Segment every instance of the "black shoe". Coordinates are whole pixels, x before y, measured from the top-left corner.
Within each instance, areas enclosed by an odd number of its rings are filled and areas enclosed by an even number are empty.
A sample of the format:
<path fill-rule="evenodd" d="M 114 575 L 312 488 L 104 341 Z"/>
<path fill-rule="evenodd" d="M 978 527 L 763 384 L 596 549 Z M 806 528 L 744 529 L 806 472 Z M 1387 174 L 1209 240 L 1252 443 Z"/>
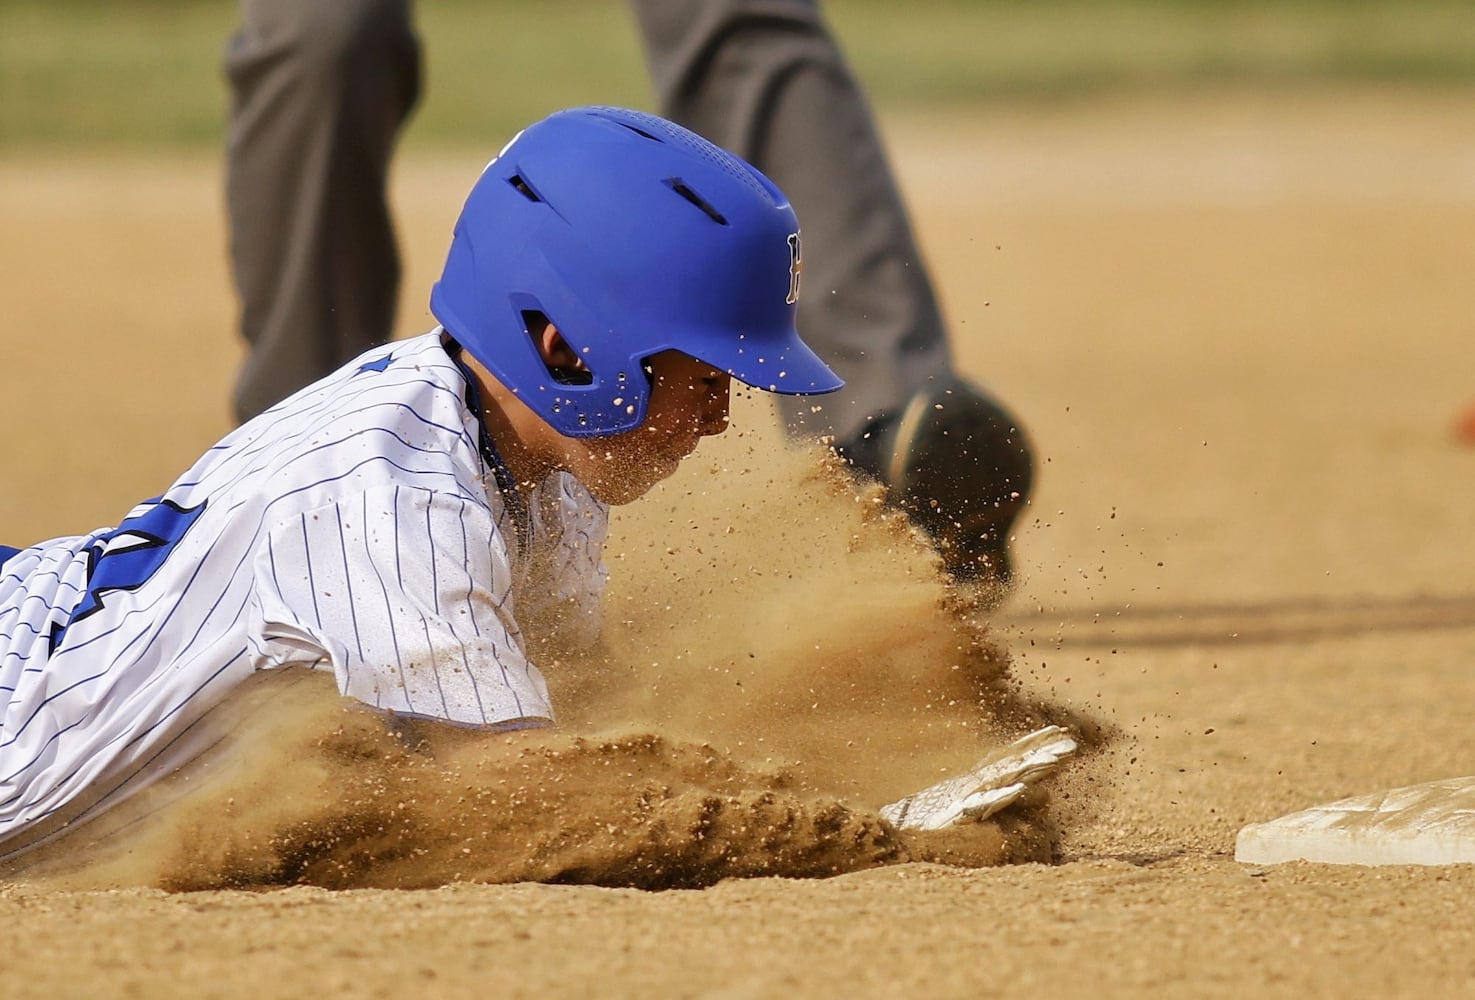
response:
<path fill-rule="evenodd" d="M 1010 531 L 1028 502 L 1034 468 L 1029 443 L 1015 419 L 1001 405 L 965 381 L 954 377 L 937 380 L 916 394 L 899 414 L 886 415 L 873 422 L 852 441 L 835 444 L 836 452 L 858 470 L 880 480 L 888 488 L 888 498 L 929 535 L 951 577 L 959 581 L 1007 588 L 1013 573 L 1008 547 Z"/>

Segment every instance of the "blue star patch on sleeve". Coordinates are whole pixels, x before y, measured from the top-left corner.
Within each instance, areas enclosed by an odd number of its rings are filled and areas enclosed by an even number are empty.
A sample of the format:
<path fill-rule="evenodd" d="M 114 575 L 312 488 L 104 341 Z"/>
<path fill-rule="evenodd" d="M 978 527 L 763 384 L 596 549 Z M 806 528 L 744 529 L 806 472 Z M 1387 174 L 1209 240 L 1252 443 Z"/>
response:
<path fill-rule="evenodd" d="M 371 372 L 381 373 L 389 367 L 393 360 L 392 355 L 387 355 L 377 360 L 366 362 L 359 366 L 358 373 L 364 373 Z"/>

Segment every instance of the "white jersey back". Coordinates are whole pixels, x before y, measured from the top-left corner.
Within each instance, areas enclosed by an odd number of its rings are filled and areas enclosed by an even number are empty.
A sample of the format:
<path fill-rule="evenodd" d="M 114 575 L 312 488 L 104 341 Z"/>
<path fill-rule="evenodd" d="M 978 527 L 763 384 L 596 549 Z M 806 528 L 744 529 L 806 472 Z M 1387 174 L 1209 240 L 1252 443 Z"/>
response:
<path fill-rule="evenodd" d="M 378 348 L 241 427 L 209 451 L 161 497 L 138 505 L 117 528 L 47 542 L 22 550 L 0 566 L 0 858 L 41 832 L 94 815 L 190 754 L 189 730 L 254 670 L 300 664 L 333 669 L 342 693 L 387 711 L 483 727 L 543 725 L 553 718 L 543 677 L 527 659 L 514 611 L 536 612 L 586 641 L 596 633 L 607 512 L 571 475 L 555 473 L 523 504 L 515 489 L 498 488 L 496 456 L 467 400 L 468 381 L 437 332 Z"/>

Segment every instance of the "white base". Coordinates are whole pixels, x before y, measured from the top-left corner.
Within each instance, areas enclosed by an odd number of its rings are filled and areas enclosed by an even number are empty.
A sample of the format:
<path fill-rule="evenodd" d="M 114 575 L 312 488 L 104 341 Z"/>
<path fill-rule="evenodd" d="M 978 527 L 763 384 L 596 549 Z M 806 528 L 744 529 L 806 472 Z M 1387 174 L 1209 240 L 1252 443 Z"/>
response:
<path fill-rule="evenodd" d="M 1339 800 L 1243 828 L 1237 838 L 1235 860 L 1255 864 L 1274 864 L 1297 860 L 1334 864 L 1377 865 L 1442 865 L 1475 862 L 1475 776 L 1447 779 Z"/>

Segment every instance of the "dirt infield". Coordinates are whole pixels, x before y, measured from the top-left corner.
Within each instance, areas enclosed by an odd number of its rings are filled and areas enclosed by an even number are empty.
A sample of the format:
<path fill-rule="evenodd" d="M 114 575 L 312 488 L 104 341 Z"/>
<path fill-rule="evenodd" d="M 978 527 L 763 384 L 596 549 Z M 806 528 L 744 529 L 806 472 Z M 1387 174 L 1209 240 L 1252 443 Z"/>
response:
<path fill-rule="evenodd" d="M 739 878 L 691 892 L 466 882 L 421 890 L 75 891 L 29 882 L 0 883 L 8 995 L 581 995 L 976 995 L 1018 990 L 1113 995 L 1456 995 L 1475 973 L 1469 915 L 1475 870 L 1240 866 L 1231 859 L 1238 826 L 1339 796 L 1475 772 L 1468 728 L 1475 694 L 1475 449 L 1454 443 L 1450 420 L 1475 394 L 1475 105 L 1456 98 L 1342 92 L 1317 98 L 1223 97 L 888 121 L 888 136 L 957 337 L 958 361 L 1022 413 L 1044 459 L 1033 519 L 1019 533 L 1020 588 L 991 618 L 985 647 L 1012 658 L 1006 705 L 970 730 L 939 673 L 968 641 L 940 611 L 926 556 L 837 503 L 800 506 L 766 538 L 775 494 L 801 473 L 769 463 L 773 428 L 758 403 L 739 407 L 751 431 L 713 442 L 676 481 L 617 518 L 612 546 L 620 636 L 658 688 L 568 685 L 570 728 L 614 740 L 599 709 L 660 724 L 671 744 L 622 744 L 621 759 L 660 758 L 661 773 L 721 784 L 735 767 L 786 768 L 834 800 L 868 808 L 1019 722 L 1010 712 L 1039 706 L 1114 734 L 1063 774 L 1028 826 L 1000 827 L 971 860 L 1020 858 L 1049 836 L 1057 861 L 976 868 L 910 860 L 824 879 Z M 14 544 L 106 523 L 161 488 L 226 427 L 226 391 L 235 360 L 216 162 L 35 160 L 0 156 L 0 284 L 6 305 L 0 542 Z M 408 262 L 402 332 L 429 327 L 424 298 L 476 159 L 401 162 L 395 182 Z M 881 861 L 902 860 L 878 834 L 837 821 Z M 576 775 L 589 768 L 585 743 L 550 758 Z M 689 756 L 704 741 L 721 760 Z"/>

